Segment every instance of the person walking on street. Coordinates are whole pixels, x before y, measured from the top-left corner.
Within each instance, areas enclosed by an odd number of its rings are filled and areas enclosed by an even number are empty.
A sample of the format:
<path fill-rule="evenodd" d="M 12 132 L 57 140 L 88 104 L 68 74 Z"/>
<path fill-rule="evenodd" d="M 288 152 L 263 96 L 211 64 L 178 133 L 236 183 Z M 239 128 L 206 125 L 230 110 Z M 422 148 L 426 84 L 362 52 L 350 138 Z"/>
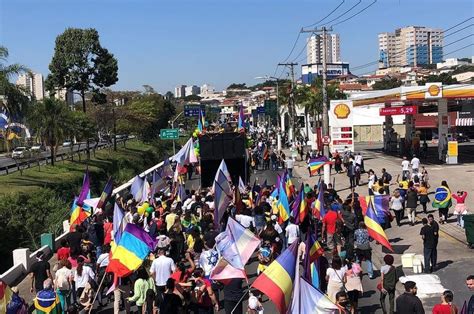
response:
<path fill-rule="evenodd" d="M 289 158 L 285 160 L 287 171 L 288 169 L 288 174 L 291 179 L 293 176 L 293 170 L 295 162 L 294 158 L 290 156 Z"/>
<path fill-rule="evenodd" d="M 472 293 L 472 294 L 469 300 L 466 300 L 467 308 L 467 313 L 474 313 L 474 275 L 469 275 L 466 279 L 466 285 L 468 288 Z"/>
<path fill-rule="evenodd" d="M 395 287 L 398 280 L 396 272 L 396 268 L 393 265 L 394 261 L 394 257 L 388 253 L 384 258 L 385 265 L 382 266 L 380 270 L 381 274 L 381 280 L 380 301 L 381 307 L 384 314 L 394 314 Z M 385 300 L 388 295 L 389 299 L 389 311 L 387 312 L 385 304 Z"/>
<path fill-rule="evenodd" d="M 397 225 L 399 228 L 401 225 L 401 221 L 403 217 L 403 203 L 404 201 L 400 194 L 398 190 L 395 190 L 390 200 L 390 207 L 394 212 Z"/>
<path fill-rule="evenodd" d="M 458 312 L 458 308 L 453 304 L 452 304 L 454 297 L 453 292 L 449 290 L 445 290 L 441 296 L 441 303 L 435 305 L 433 309 L 433 314 L 457 314 Z"/>
<path fill-rule="evenodd" d="M 467 215 L 467 208 L 465 204 L 465 200 L 467 196 L 468 193 L 464 191 L 457 191 L 457 194 L 453 193 L 452 196 L 456 201 L 456 205 L 454 209 L 454 213 L 457 217 L 457 224 L 462 228 L 464 228 L 464 224 L 463 215 Z"/>
<path fill-rule="evenodd" d="M 359 224 L 359 228 L 355 231 L 354 235 L 355 241 L 354 241 L 356 252 L 357 259 L 358 263 L 362 266 L 362 261 L 367 261 L 367 272 L 370 279 L 374 278 L 373 270 L 373 266 L 371 258 L 371 254 L 370 237 L 365 224 L 362 220 Z"/>
<path fill-rule="evenodd" d="M 413 157 L 410 163 L 412 168 L 412 172 L 414 173 L 418 173 L 419 171 L 420 162 L 419 157 L 418 159 L 416 155 L 413 155 Z"/>
<path fill-rule="evenodd" d="M 427 214 L 427 204 L 430 200 L 428 196 L 428 189 L 426 184 L 427 183 L 422 181 L 420 186 L 418 189 L 418 195 L 419 201 L 422 206 L 423 210 L 423 213 Z"/>
<path fill-rule="evenodd" d="M 352 161 L 350 161 L 347 168 L 347 175 L 349 178 L 350 186 L 349 188 L 351 189 L 355 187 L 355 166 L 354 166 Z"/>
<path fill-rule="evenodd" d="M 406 207 L 408 219 L 412 227 L 413 225 L 414 227 L 416 220 L 416 209 L 418 201 L 418 194 L 415 188 L 414 187 L 414 183 L 410 180 L 408 187 L 406 198 Z"/>
<path fill-rule="evenodd" d="M 404 314 L 424 314 L 425 312 L 421 300 L 416 296 L 417 290 L 416 283 L 412 281 L 406 281 L 404 285 L 405 287 L 405 292 L 396 299 L 396 303 L 397 313 Z"/>
<path fill-rule="evenodd" d="M 406 156 L 404 156 L 401 164 L 402 168 L 402 180 L 409 177 L 409 172 L 410 162 L 408 161 Z"/>
<path fill-rule="evenodd" d="M 370 195 L 374 195 L 374 188 L 373 190 L 376 181 L 376 177 L 374 172 L 371 168 L 368 172 L 368 194 Z"/>
<path fill-rule="evenodd" d="M 385 168 L 382 168 L 382 172 L 381 179 L 383 180 L 385 193 L 388 195 L 390 195 L 390 191 L 389 189 L 390 183 L 392 179 L 392 175 L 391 174 L 387 172 Z"/>
<path fill-rule="evenodd" d="M 437 188 L 435 192 L 435 199 L 432 204 L 433 208 L 438 208 L 439 220 L 439 224 L 444 224 L 448 219 L 449 213 L 449 209 L 452 205 L 451 192 L 447 183 L 447 181 L 443 180 L 440 187 Z"/>
<path fill-rule="evenodd" d="M 30 292 L 37 292 L 43 289 L 43 284 L 45 280 L 49 278 L 52 280 L 52 275 L 50 270 L 50 266 L 49 262 L 44 259 L 44 251 L 39 251 L 36 255 L 37 262 L 32 265 L 30 270 L 31 282 L 31 287 Z"/>
<path fill-rule="evenodd" d="M 420 235 L 422 236 L 423 242 L 424 267 L 424 273 L 432 273 L 436 265 L 436 259 L 435 254 L 437 244 L 434 229 L 432 226 L 428 224 L 428 218 L 423 218 L 422 220 L 423 226 L 420 231 Z"/>

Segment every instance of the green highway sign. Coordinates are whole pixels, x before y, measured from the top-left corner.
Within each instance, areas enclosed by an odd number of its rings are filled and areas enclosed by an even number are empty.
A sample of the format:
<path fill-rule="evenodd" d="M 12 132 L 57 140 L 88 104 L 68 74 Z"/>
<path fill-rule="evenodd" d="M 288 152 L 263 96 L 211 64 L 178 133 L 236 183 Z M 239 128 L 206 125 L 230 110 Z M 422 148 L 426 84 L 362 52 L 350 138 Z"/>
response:
<path fill-rule="evenodd" d="M 179 139 L 179 130 L 177 129 L 161 129 L 160 132 L 160 138 L 164 140 L 175 140 Z"/>

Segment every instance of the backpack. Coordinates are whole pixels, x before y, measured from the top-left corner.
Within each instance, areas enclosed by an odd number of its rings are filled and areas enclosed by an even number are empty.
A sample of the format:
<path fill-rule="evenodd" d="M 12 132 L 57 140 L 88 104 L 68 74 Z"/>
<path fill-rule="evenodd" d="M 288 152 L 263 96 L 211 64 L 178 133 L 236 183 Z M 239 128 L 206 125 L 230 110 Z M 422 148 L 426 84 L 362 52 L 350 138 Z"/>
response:
<path fill-rule="evenodd" d="M 386 176 L 386 180 L 388 180 L 390 182 L 392 179 L 391 173 L 390 175 L 387 171 L 385 178 Z"/>
<path fill-rule="evenodd" d="M 385 274 L 384 273 L 383 288 L 388 291 L 395 290 L 395 287 L 398 280 L 397 275 L 396 268 L 393 266 L 391 266 L 389 271 Z"/>

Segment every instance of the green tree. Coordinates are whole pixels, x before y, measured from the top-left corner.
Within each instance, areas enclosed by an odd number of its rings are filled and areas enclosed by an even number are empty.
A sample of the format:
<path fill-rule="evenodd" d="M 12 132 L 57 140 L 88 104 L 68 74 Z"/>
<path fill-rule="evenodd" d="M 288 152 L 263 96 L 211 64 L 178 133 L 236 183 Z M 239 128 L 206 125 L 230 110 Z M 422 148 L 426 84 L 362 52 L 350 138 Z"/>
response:
<path fill-rule="evenodd" d="M 399 79 L 395 78 L 385 78 L 381 80 L 376 82 L 372 85 L 373 90 L 383 90 L 390 89 L 394 88 L 399 87 L 403 84 L 402 83 Z"/>
<path fill-rule="evenodd" d="M 442 73 L 438 75 L 430 75 L 424 79 L 425 80 L 420 81 L 420 85 L 424 85 L 427 83 L 436 82 L 440 82 L 444 84 L 445 85 L 457 84 L 458 83 L 457 79 L 452 77 L 450 73 Z"/>
<path fill-rule="evenodd" d="M 189 95 L 185 97 L 184 96 L 184 101 L 195 101 L 197 102 L 201 100 L 202 98 L 200 96 L 196 95 Z"/>
<path fill-rule="evenodd" d="M 36 104 L 30 114 L 28 119 L 31 126 L 46 145 L 50 148 L 51 163 L 54 167 L 57 148 L 62 141 L 74 133 L 74 128 L 72 125 L 73 121 L 71 112 L 67 106 L 63 101 L 52 98 L 45 98 L 44 100 Z"/>
<path fill-rule="evenodd" d="M 227 88 L 228 89 L 247 89 L 246 83 L 234 83 L 230 84 Z"/>
<path fill-rule="evenodd" d="M 118 81 L 118 68 L 117 61 L 113 55 L 105 48 L 101 46 L 97 30 L 91 28 L 87 29 L 69 28 L 56 38 L 54 55 L 49 66 L 50 73 L 47 78 L 46 82 L 46 86 L 49 91 L 54 94 L 58 89 L 65 89 L 76 92 L 81 96 L 82 100 L 83 112 L 86 112 L 86 93 L 91 91 L 94 95 L 93 100 L 98 98 L 100 89 L 113 85 Z M 90 158 L 89 145 L 87 144 L 87 151 L 88 159 Z"/>
<path fill-rule="evenodd" d="M 8 50 L 5 46 L 0 46 L 0 95 L 4 95 L 7 101 L 4 105 L 8 112 L 11 116 L 22 117 L 26 114 L 30 101 L 27 95 L 26 91 L 12 83 L 9 81 L 15 76 L 21 74 L 28 73 L 29 69 L 25 66 L 17 63 L 13 64 L 6 64 L 9 54 Z"/>

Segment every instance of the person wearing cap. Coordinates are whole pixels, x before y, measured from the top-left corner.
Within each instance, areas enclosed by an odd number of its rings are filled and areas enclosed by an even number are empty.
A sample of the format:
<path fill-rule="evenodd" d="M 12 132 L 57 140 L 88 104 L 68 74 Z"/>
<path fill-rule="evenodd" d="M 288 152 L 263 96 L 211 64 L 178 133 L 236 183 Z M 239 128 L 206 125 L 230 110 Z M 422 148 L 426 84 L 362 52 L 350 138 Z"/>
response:
<path fill-rule="evenodd" d="M 44 251 L 39 251 L 36 255 L 37 260 L 31 267 L 30 271 L 31 283 L 31 287 L 30 292 L 37 292 L 43 289 L 43 284 L 45 280 L 49 278 L 52 280 L 52 275 L 50 270 L 50 266 L 49 262 L 44 259 Z"/>
<path fill-rule="evenodd" d="M 396 272 L 396 268 L 393 265 L 394 261 L 394 257 L 390 254 L 386 254 L 383 259 L 385 263 L 380 269 L 381 275 L 381 279 L 380 302 L 383 313 L 386 314 L 386 313 L 393 314 L 394 312 L 394 306 L 395 290 L 396 284 L 398 280 Z M 385 304 L 385 301 L 387 294 L 389 298 L 389 311 L 387 312 Z"/>
<path fill-rule="evenodd" d="M 421 300 L 416 296 L 417 290 L 416 283 L 412 281 L 406 281 L 404 284 L 405 292 L 396 299 L 396 303 L 397 313 L 410 314 L 424 314 L 425 312 Z"/>

